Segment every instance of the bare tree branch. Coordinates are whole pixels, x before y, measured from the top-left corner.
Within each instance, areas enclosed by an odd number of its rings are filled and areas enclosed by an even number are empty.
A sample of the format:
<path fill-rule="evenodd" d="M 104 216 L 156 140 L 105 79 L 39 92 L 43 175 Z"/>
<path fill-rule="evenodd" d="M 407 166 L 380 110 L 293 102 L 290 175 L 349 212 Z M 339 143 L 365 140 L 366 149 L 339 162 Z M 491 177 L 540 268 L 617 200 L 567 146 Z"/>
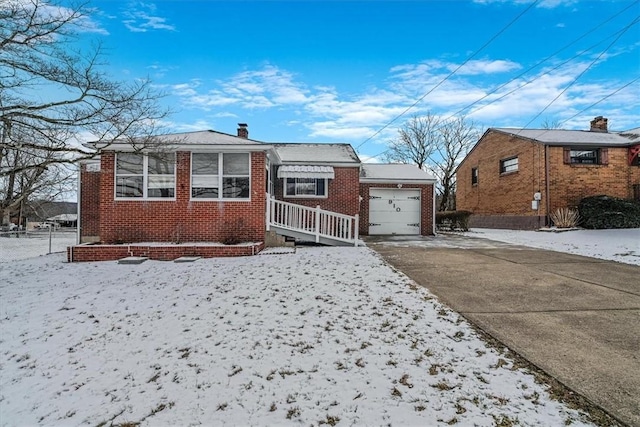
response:
<path fill-rule="evenodd" d="M 140 80 L 129 83 L 112 80 L 99 69 L 103 66 L 103 52 L 99 42 L 87 51 L 80 50 L 75 43 L 92 11 L 86 3 L 62 4 L 54 0 L 1 0 L 0 5 L 0 143 L 0 208 L 3 222 L 7 221 L 21 203 L 30 198 L 60 193 L 57 188 L 62 183 L 68 184 L 73 171 L 67 166 L 74 162 L 94 156 L 95 152 L 81 144 L 87 137 L 104 147 L 117 140 L 151 142 L 158 133 L 157 125 L 170 111 L 159 107 L 158 101 L 162 95 L 153 88 L 149 80 Z"/>
<path fill-rule="evenodd" d="M 455 208 L 455 170 L 458 164 L 478 139 L 479 134 L 475 124 L 463 117 L 457 118 L 447 121 L 442 121 L 437 117 L 429 113 L 424 116 L 414 116 L 398 130 L 398 137 L 388 143 L 387 161 L 413 164 L 422 169 L 434 174 L 439 181 L 436 186 L 439 198 L 438 210 L 449 210 Z"/>

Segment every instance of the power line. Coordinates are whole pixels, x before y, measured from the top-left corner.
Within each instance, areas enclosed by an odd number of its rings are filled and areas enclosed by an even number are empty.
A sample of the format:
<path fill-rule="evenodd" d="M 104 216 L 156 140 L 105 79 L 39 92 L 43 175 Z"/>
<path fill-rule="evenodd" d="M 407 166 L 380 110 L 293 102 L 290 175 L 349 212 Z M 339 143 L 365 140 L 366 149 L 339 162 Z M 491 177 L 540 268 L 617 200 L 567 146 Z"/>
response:
<path fill-rule="evenodd" d="M 610 44 L 574 79 L 549 103 L 521 129 L 526 129 L 529 125 L 543 113 L 572 86 L 606 53 L 622 36 L 628 30 L 634 25 L 640 21 L 640 16 L 636 16 L 634 20 L 630 22 Z"/>
<path fill-rule="evenodd" d="M 526 74 L 537 67 L 560 53 L 595 31 L 607 23 L 623 13 L 636 4 L 638 4 L 638 0 L 636 0 L 601 23 L 584 33 L 579 37 L 561 48 L 508 81 L 494 89 L 475 101 L 452 114 L 443 121 L 446 121 L 475 105 L 488 97 Z M 546 75 L 585 53 L 594 48 L 607 39 L 605 39 L 588 48 L 575 55 L 571 58 L 561 63 L 547 72 L 540 75 L 526 82 L 522 85 L 493 100 L 474 111 L 474 113 L 500 100 L 545 75 Z M 614 37 L 617 32 L 609 36 Z"/>
<path fill-rule="evenodd" d="M 568 122 L 576 117 L 581 114 L 616 94 L 635 83 L 640 81 L 640 75 L 610 93 L 600 98 L 600 99 L 581 110 L 577 113 L 559 123 L 561 125 Z M 388 147 L 387 149 L 375 155 L 369 156 L 367 157 L 373 158 L 377 158 L 382 156 L 391 150 Z M 545 133 L 552 129 L 546 129 L 535 137 L 538 138 Z M 504 153 L 510 152 L 509 150 L 505 150 Z M 519 130 L 523 130 L 523 128 Z"/>
<path fill-rule="evenodd" d="M 435 90 L 452 76 L 472 59 L 493 42 L 497 38 L 526 13 L 537 4 L 541 0 L 535 0 L 523 11 L 497 33 L 488 41 L 477 50 L 462 63 L 427 92 L 419 98 L 412 104 L 373 134 L 356 147 L 356 151 L 364 144 L 379 134 L 398 119 L 403 116 L 414 107 Z"/>

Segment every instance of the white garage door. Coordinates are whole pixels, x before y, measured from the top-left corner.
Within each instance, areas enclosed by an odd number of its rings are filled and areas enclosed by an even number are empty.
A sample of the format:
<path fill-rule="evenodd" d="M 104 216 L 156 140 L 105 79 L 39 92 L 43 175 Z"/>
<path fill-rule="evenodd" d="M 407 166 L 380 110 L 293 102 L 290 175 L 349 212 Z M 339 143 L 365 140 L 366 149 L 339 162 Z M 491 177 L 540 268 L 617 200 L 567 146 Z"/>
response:
<path fill-rule="evenodd" d="M 421 209 L 420 190 L 414 189 L 370 189 L 369 198 L 369 235 L 387 235 L 391 234 L 408 235 L 420 235 L 420 215 Z"/>

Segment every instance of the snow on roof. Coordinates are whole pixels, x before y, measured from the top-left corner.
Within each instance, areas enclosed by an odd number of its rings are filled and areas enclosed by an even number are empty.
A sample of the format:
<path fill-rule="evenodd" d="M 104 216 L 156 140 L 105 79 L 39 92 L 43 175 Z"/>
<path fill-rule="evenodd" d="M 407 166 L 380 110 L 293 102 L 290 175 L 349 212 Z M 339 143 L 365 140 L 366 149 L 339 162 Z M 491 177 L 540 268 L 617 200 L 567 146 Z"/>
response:
<path fill-rule="evenodd" d="M 323 163 L 342 163 L 361 164 L 360 160 L 351 145 L 347 144 L 338 144 L 318 143 L 314 144 L 306 143 L 280 143 L 278 144 L 273 144 L 277 153 L 284 163 L 314 164 Z"/>
<path fill-rule="evenodd" d="M 547 145 L 592 145 L 625 146 L 640 143 L 640 128 L 619 132 L 604 132 L 577 130 L 537 129 L 491 128 L 493 130 L 538 141 Z"/>
<path fill-rule="evenodd" d="M 250 145 L 255 147 L 264 144 L 266 149 L 271 146 L 262 142 L 241 137 L 212 130 L 167 134 L 151 137 L 146 142 L 145 138 L 133 139 L 132 141 L 123 139 L 117 139 L 112 142 L 107 141 L 91 142 L 85 145 L 90 147 L 103 148 L 107 146 L 129 146 L 135 144 L 145 145 L 145 143 L 154 145 L 161 144 L 169 144 L 174 146 L 197 145 L 204 146 L 208 145 L 212 146 L 221 145 L 227 146 L 238 145 L 245 146 Z"/>
<path fill-rule="evenodd" d="M 164 135 L 159 136 L 159 140 L 165 140 L 179 144 L 196 144 L 219 145 L 251 145 L 260 144 L 261 142 L 241 137 L 212 130 L 207 130 L 203 131 L 199 131 Z"/>
<path fill-rule="evenodd" d="M 382 164 L 367 163 L 362 164 L 361 175 L 361 181 L 395 181 L 413 181 L 434 182 L 436 178 L 424 171 L 420 169 L 415 165 L 405 164 Z"/>

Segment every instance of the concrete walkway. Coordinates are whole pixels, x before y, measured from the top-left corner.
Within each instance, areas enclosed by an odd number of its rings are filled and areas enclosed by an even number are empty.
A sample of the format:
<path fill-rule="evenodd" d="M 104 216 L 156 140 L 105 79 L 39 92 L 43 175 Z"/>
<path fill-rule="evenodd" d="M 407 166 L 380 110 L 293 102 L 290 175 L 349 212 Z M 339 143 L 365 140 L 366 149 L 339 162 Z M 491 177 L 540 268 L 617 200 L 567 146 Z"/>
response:
<path fill-rule="evenodd" d="M 457 235 L 440 235 L 436 237 L 415 238 L 366 238 L 367 245 L 382 255 L 389 263 L 432 292 L 442 301 L 488 333 L 573 390 L 581 394 L 624 423 L 640 427 L 640 267 L 551 251 L 530 248 Z"/>

